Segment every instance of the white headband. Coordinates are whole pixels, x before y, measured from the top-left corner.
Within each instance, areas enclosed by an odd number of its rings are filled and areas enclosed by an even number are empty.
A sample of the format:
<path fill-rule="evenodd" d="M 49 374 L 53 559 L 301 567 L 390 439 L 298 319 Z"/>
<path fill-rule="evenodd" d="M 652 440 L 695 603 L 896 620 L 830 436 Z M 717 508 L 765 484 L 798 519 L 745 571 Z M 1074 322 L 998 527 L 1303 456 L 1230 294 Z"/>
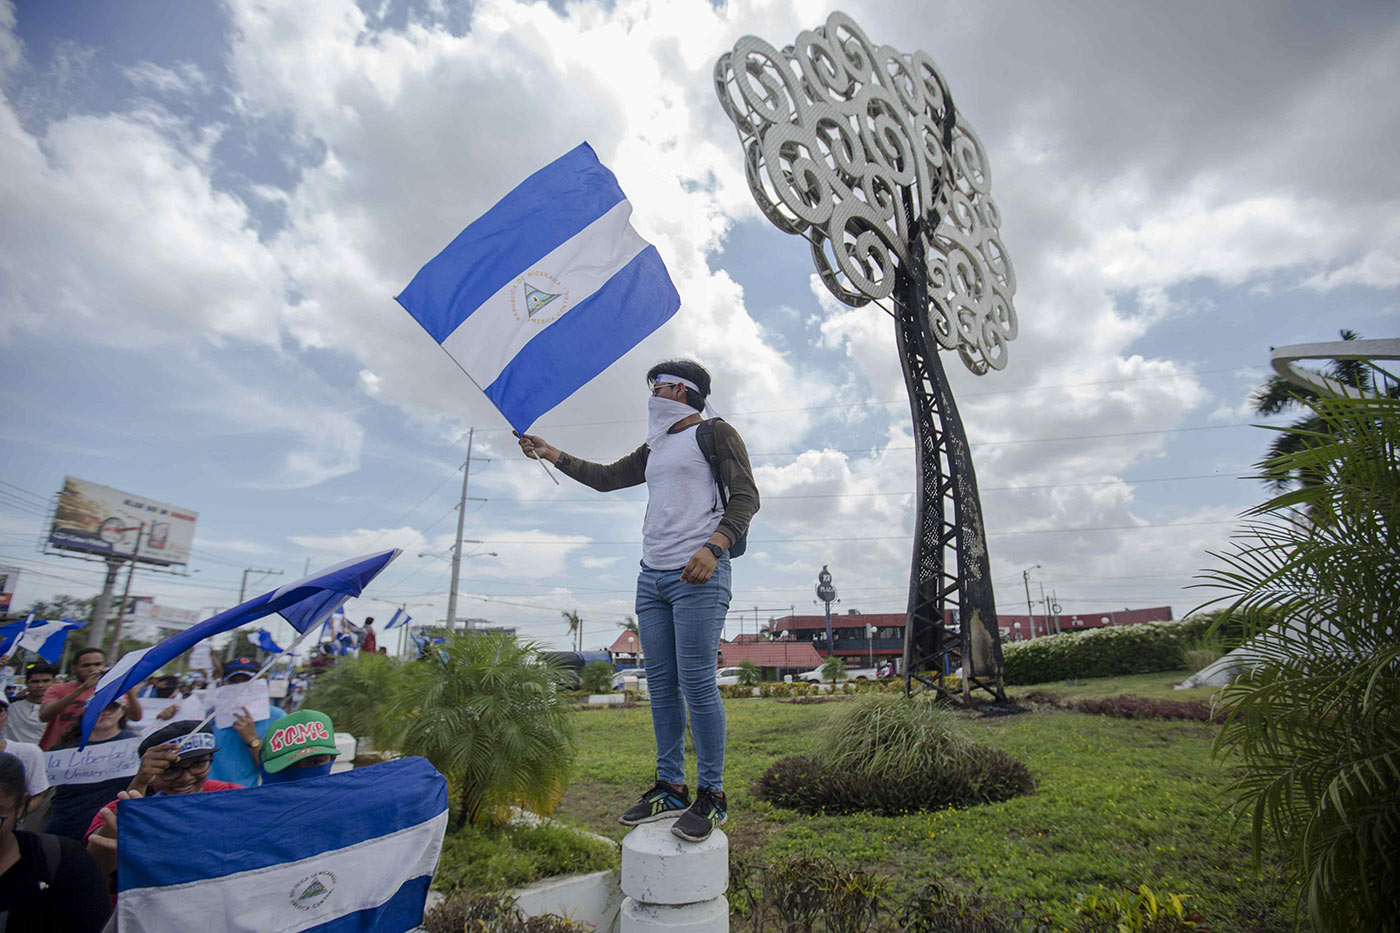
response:
<path fill-rule="evenodd" d="M 653 385 L 662 383 L 671 384 L 681 384 L 703 396 L 698 386 L 692 381 L 667 373 L 661 373 L 656 376 L 653 381 Z"/>

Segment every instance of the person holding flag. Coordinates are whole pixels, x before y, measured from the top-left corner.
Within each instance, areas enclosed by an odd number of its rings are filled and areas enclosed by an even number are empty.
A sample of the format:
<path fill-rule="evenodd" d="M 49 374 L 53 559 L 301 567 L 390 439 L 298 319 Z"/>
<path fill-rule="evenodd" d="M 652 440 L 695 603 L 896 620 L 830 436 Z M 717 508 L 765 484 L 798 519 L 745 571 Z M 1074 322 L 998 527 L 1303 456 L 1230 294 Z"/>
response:
<path fill-rule="evenodd" d="M 731 595 L 730 556 L 742 543 L 760 501 L 745 447 L 737 431 L 721 419 L 701 419 L 711 387 L 710 374 L 697 362 L 675 359 L 653 366 L 646 376 L 651 389 L 647 441 L 615 464 L 604 465 L 575 458 L 534 435 L 522 434 L 518 444 L 527 456 L 552 461 L 561 473 L 602 492 L 647 484 L 648 504 L 643 527 L 643 551 L 636 598 L 638 626 L 644 650 L 657 754 L 656 784 L 618 819 L 624 826 L 679 816 L 671 831 L 687 841 L 703 841 L 728 815 L 722 779 L 727 726 L 714 672 L 720 638 Z M 697 794 L 691 802 L 684 773 L 684 738 L 687 707 L 697 756 Z"/>

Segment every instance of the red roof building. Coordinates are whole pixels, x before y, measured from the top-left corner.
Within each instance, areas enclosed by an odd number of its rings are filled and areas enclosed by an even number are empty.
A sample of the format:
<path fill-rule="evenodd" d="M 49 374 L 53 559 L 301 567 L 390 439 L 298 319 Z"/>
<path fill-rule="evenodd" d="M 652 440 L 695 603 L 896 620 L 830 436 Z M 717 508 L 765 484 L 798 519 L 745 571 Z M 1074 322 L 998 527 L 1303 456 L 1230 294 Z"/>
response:
<path fill-rule="evenodd" d="M 606 650 L 615 666 L 640 666 L 642 655 L 640 640 L 637 633 L 624 630 L 612 644 Z"/>
<path fill-rule="evenodd" d="M 831 616 L 833 640 L 832 653 L 842 658 L 851 667 L 864 667 L 902 656 L 905 615 L 901 613 L 868 614 L 852 613 Z M 1054 615 L 997 614 L 1003 642 L 1013 642 L 1051 634 L 1115 625 L 1132 625 L 1155 621 L 1170 621 L 1173 617 L 1171 606 L 1150 608 Z M 778 645 L 787 642 L 810 645 L 821 658 L 827 655 L 826 621 L 824 615 L 796 615 L 779 618 L 770 623 L 769 630 L 779 638 Z M 949 612 L 948 625 L 953 625 L 953 617 Z"/>
<path fill-rule="evenodd" d="M 745 661 L 751 661 L 778 679 L 785 675 L 809 671 L 819 666 L 823 659 L 809 642 L 789 641 L 747 643 L 721 642 L 720 647 L 720 667 L 736 666 Z"/>

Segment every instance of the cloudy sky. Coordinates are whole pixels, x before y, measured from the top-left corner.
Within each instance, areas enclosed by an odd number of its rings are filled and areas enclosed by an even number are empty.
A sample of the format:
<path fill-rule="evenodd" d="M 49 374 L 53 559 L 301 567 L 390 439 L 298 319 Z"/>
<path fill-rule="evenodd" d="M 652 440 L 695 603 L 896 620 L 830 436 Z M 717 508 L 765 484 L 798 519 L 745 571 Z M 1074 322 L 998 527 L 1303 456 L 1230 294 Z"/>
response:
<path fill-rule="evenodd" d="M 598 494 L 565 480 L 558 488 L 515 450 L 502 418 L 392 299 L 426 260 L 523 177 L 586 139 L 618 176 L 640 232 L 658 246 L 684 301 L 678 316 L 539 423 L 534 431 L 583 458 L 612 459 L 641 442 L 649 364 L 674 354 L 696 356 L 715 373 L 715 405 L 746 437 L 763 497 L 748 555 L 736 564 L 733 606 L 761 619 L 813 607 L 816 570 L 830 564 L 844 609 L 904 611 L 913 509 L 912 435 L 890 320 L 878 310 L 844 308 L 814 282 L 807 248 L 760 218 L 743 179 L 739 146 L 712 89 L 714 60 L 747 33 L 784 45 L 832 11 L 820 2 L 568 2 L 341 0 L 213 3 L 36 1 L 0 4 L 0 450 L 0 561 L 24 568 L 15 603 L 100 587 L 99 565 L 37 553 L 44 508 L 68 474 L 199 510 L 192 577 L 138 575 L 134 590 L 189 609 L 233 604 L 244 567 L 300 571 L 389 545 L 406 551 L 350 614 L 386 617 L 403 602 L 420 621 L 443 617 L 467 428 L 476 427 L 468 509 L 462 611 L 562 644 L 562 609 L 581 612 L 588 647 L 610 643 L 632 602 L 644 492 Z M 1020 327 L 1006 370 L 977 378 L 945 358 L 974 448 L 1000 608 L 1024 613 L 1023 568 L 1071 613 L 1169 604 L 1179 616 L 1205 598 L 1185 587 L 1264 489 L 1247 476 L 1269 440 L 1248 406 L 1274 345 L 1332 339 L 1339 328 L 1394 337 L 1400 308 L 1400 9 L 1392 2 L 851 2 L 842 4 L 874 40 L 931 54 L 989 154 L 1004 238 L 1017 272 Z"/>

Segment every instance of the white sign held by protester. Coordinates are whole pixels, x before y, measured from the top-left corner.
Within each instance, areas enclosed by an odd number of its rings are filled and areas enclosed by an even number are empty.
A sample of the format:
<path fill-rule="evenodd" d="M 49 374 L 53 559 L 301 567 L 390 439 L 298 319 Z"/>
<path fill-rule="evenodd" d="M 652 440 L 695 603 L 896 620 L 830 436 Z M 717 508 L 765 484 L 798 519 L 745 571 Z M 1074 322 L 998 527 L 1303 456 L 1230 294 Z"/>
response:
<path fill-rule="evenodd" d="M 213 668 L 212 653 L 207 639 L 196 644 L 189 652 L 189 669 L 210 672 Z"/>
<path fill-rule="evenodd" d="M 110 742 L 93 744 L 84 749 L 70 748 L 45 753 L 46 774 L 50 785 L 87 784 L 123 777 L 134 776 L 139 768 L 140 754 L 138 749 L 141 741 L 139 737 Z"/>
<path fill-rule="evenodd" d="M 215 723 L 216 728 L 229 728 L 235 726 L 235 718 L 239 710 L 245 709 L 255 722 L 270 718 L 270 702 L 266 680 L 260 680 L 250 682 L 220 685 L 214 693 Z"/>

